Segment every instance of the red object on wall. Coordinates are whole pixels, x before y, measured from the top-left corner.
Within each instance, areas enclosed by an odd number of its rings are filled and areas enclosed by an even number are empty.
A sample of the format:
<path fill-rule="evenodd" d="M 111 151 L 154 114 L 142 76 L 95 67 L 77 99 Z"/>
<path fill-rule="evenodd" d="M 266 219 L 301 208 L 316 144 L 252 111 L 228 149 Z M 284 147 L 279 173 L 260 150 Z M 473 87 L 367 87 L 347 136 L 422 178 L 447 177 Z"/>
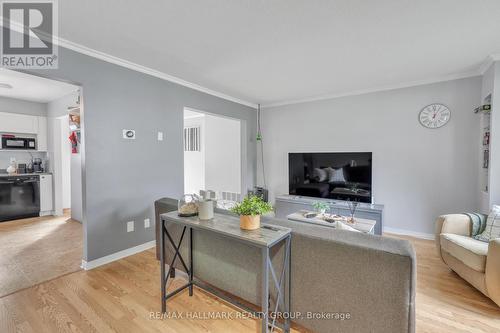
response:
<path fill-rule="evenodd" d="M 72 153 L 76 154 L 78 151 L 77 146 L 78 148 L 78 142 L 77 137 L 75 133 L 76 132 L 72 132 L 70 136 L 69 135 L 69 139 L 72 145 Z"/>

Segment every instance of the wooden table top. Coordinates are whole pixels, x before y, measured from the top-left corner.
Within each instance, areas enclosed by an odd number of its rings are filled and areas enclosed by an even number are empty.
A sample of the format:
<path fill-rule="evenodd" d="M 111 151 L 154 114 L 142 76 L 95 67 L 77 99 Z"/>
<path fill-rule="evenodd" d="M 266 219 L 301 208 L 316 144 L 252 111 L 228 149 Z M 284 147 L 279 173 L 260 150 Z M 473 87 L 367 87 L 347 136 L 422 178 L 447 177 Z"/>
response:
<path fill-rule="evenodd" d="M 162 221 L 174 223 L 189 227 L 196 229 L 211 231 L 226 237 L 232 238 L 259 247 L 271 247 L 285 238 L 291 233 L 291 229 L 285 227 L 268 224 L 261 224 L 261 228 L 254 230 L 244 230 L 240 229 L 240 222 L 238 217 L 226 214 L 215 213 L 213 219 L 207 221 L 198 219 L 198 216 L 190 217 L 179 217 L 177 211 L 166 213 L 160 215 Z"/>

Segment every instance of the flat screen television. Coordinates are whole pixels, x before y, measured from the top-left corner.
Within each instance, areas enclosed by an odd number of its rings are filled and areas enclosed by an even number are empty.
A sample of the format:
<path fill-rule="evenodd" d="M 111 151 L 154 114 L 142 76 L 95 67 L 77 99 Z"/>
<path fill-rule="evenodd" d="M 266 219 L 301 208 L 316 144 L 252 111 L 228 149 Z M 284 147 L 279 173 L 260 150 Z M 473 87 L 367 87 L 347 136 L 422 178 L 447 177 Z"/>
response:
<path fill-rule="evenodd" d="M 289 153 L 289 194 L 294 195 L 323 198 L 363 202 L 368 203 L 372 202 L 372 152 L 322 152 L 320 153 Z"/>

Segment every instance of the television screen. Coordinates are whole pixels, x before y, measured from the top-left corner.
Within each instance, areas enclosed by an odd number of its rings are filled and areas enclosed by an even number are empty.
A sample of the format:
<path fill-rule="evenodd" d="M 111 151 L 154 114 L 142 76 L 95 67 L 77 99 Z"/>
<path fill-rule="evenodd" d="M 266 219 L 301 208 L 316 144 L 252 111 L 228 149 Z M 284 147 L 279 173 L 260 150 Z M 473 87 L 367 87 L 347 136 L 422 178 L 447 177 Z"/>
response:
<path fill-rule="evenodd" d="M 289 153 L 289 194 L 294 195 L 354 201 L 371 203 L 372 199 L 372 152 L 351 152 L 335 153 L 331 153 Z"/>

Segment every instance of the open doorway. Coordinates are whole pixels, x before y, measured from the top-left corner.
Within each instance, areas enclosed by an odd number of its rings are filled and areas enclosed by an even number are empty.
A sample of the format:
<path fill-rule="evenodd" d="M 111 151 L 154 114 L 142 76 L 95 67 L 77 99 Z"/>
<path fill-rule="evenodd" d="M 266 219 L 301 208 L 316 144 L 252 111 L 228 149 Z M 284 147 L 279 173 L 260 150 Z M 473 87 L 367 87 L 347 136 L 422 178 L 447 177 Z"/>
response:
<path fill-rule="evenodd" d="M 83 234 L 82 219 L 73 218 L 75 212 L 81 211 L 82 204 L 81 181 L 82 170 L 80 165 L 73 163 L 73 156 L 79 155 L 83 139 L 80 135 L 81 86 L 16 71 L 1 69 L 0 74 L 0 250 L 2 254 L 0 258 L 0 297 L 54 278 L 80 269 L 83 250 Z"/>
<path fill-rule="evenodd" d="M 241 124 L 240 120 L 221 116 L 186 108 L 184 112 L 184 192 L 199 194 L 200 190 L 214 191 L 218 199 L 239 200 L 241 196 L 242 180 L 241 162 L 242 158 L 241 145 Z"/>

